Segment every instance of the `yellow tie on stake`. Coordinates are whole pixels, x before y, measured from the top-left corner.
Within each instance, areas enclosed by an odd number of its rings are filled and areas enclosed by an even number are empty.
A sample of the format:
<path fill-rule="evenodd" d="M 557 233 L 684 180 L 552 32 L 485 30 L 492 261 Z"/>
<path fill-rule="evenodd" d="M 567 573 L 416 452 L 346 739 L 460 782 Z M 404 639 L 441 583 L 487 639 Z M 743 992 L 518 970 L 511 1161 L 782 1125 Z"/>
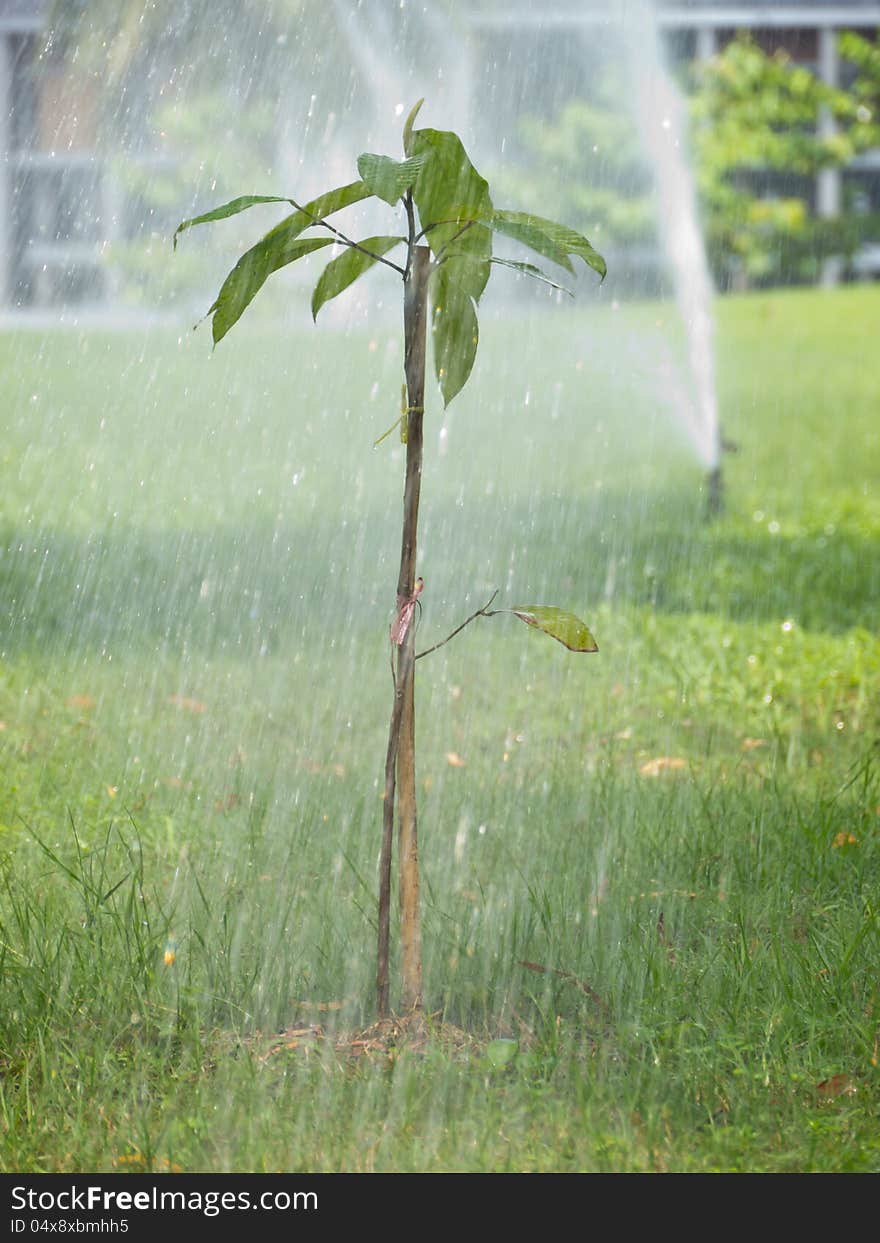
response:
<path fill-rule="evenodd" d="M 413 413 L 424 413 L 424 406 L 410 406 L 406 405 L 407 391 L 405 383 L 401 387 L 401 413 L 399 417 L 374 443 L 374 447 L 378 447 L 396 428 L 400 427 L 400 439 L 402 444 L 407 444 L 407 430 L 408 414 Z"/>

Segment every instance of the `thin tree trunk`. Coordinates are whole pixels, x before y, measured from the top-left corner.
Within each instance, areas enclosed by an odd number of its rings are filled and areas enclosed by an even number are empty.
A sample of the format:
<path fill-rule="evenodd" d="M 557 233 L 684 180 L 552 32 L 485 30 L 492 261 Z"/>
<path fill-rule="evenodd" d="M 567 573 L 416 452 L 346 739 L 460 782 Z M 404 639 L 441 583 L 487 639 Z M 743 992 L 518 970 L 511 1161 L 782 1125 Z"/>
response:
<path fill-rule="evenodd" d="M 395 783 L 397 788 L 401 957 L 402 980 L 401 1009 L 414 1010 L 422 1006 L 422 977 L 417 826 L 414 712 L 415 623 L 413 619 L 398 650 L 394 699 L 386 760 L 380 874 L 377 1003 L 380 1016 L 389 1013 L 390 878 Z M 404 299 L 405 367 L 407 386 L 407 453 L 401 557 L 397 591 L 398 607 L 413 596 L 416 575 L 417 529 L 422 463 L 428 279 L 430 271 L 430 248 L 415 247 Z"/>

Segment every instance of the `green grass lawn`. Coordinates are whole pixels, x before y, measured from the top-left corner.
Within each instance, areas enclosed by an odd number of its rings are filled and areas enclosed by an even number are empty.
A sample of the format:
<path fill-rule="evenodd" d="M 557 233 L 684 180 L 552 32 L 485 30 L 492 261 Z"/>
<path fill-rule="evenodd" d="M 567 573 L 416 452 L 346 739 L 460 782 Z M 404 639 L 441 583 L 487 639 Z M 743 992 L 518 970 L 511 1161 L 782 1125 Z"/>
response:
<path fill-rule="evenodd" d="M 601 652 L 578 657 L 508 617 L 479 621 L 418 666 L 418 746 L 426 1000 L 435 1021 L 461 1027 L 472 1039 L 388 1058 L 343 1056 L 332 1040 L 372 1022 L 381 779 L 391 694 L 387 640 L 398 562 L 404 453 L 394 436 L 373 447 L 397 413 L 402 364 L 394 327 L 276 331 L 245 323 L 212 356 L 207 331 L 8 333 L 0 338 L 5 433 L 0 458 L 0 1169 L 11 1171 L 188 1170 L 877 1170 L 880 1166 L 880 754 L 880 358 L 875 348 L 880 288 L 725 299 L 718 307 L 719 394 L 725 433 L 739 448 L 725 459 L 726 512 L 706 524 L 704 475 L 674 417 L 680 348 L 669 309 L 658 304 L 484 319 L 477 369 L 441 431 L 439 400 L 428 406 L 420 569 L 426 580 L 419 646 L 439 641 L 498 588 L 500 604 L 559 603 L 586 618 Z M 517 1057 L 500 1068 L 487 1041 L 516 1039 Z M 321 1023 L 327 1039 L 288 1038 L 277 1033 Z"/>

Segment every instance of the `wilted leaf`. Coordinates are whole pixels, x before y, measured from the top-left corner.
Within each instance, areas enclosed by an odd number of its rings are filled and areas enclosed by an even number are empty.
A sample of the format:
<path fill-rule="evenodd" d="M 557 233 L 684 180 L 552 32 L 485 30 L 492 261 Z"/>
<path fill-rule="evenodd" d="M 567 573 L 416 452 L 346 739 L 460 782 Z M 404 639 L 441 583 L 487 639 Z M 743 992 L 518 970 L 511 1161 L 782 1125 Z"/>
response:
<path fill-rule="evenodd" d="M 816 1091 L 820 1099 L 830 1100 L 846 1095 L 855 1095 L 858 1089 L 856 1084 L 847 1073 L 839 1073 L 817 1084 Z"/>
<path fill-rule="evenodd" d="M 182 1173 L 182 1167 L 166 1158 L 152 1153 L 148 1158 L 136 1150 L 135 1152 L 123 1154 L 114 1159 L 113 1164 L 117 1166 L 122 1166 L 135 1172 L 170 1173 Z"/>
<path fill-rule="evenodd" d="M 655 758 L 641 765 L 639 771 L 642 775 L 656 777 L 667 771 L 679 771 L 687 768 L 687 761 L 680 757 L 664 757 Z"/>
<path fill-rule="evenodd" d="M 592 987 L 589 983 L 578 977 L 573 973 L 560 968 L 549 967 L 527 960 L 520 960 L 519 965 L 533 972 L 543 974 L 551 974 L 575 986 L 602 1009 L 607 1010 L 607 1003 Z"/>
<path fill-rule="evenodd" d="M 169 703 L 184 710 L 199 714 L 204 713 L 207 709 L 207 705 L 199 700 L 177 694 L 172 694 L 168 700 Z"/>
<path fill-rule="evenodd" d="M 224 797 L 215 800 L 213 806 L 215 812 L 219 814 L 226 814 L 241 805 L 241 799 L 239 795 L 232 793 Z"/>
<path fill-rule="evenodd" d="M 91 709 L 96 706 L 95 701 L 92 697 L 87 694 L 76 694 L 68 698 L 66 702 L 68 706 L 83 709 Z"/>
<path fill-rule="evenodd" d="M 287 1029 L 272 1041 L 271 1045 L 263 1056 L 263 1060 L 286 1050 L 296 1050 L 303 1047 L 309 1048 L 314 1046 L 314 1043 L 323 1039 L 325 1034 L 322 1026 L 318 1024 L 311 1024 L 303 1027 L 292 1027 Z"/>
<path fill-rule="evenodd" d="M 832 844 L 832 848 L 841 848 L 857 844 L 858 838 L 850 832 L 846 832 L 840 831 L 834 838 Z"/>
<path fill-rule="evenodd" d="M 416 157 L 400 162 L 386 156 L 365 153 L 358 157 L 357 165 L 359 174 L 371 193 L 393 206 L 400 200 L 407 190 L 411 188 L 424 163 L 424 158 Z"/>
<path fill-rule="evenodd" d="M 435 370 L 445 406 L 449 404 L 465 384 L 473 367 L 478 345 L 479 329 L 472 296 L 452 279 L 448 265 L 443 265 L 432 274 L 429 295 L 431 304 Z"/>
<path fill-rule="evenodd" d="M 542 631 L 558 641 L 570 650 L 577 652 L 593 653 L 599 650 L 595 639 L 583 621 L 574 614 L 553 606 L 530 606 L 514 606 L 509 610 L 527 624 Z"/>
<path fill-rule="evenodd" d="M 323 305 L 346 289 L 375 264 L 379 258 L 405 240 L 402 236 L 367 238 L 358 244 L 364 249 L 347 248 L 344 253 L 329 262 L 320 277 L 312 296 L 311 308 L 314 320 Z"/>

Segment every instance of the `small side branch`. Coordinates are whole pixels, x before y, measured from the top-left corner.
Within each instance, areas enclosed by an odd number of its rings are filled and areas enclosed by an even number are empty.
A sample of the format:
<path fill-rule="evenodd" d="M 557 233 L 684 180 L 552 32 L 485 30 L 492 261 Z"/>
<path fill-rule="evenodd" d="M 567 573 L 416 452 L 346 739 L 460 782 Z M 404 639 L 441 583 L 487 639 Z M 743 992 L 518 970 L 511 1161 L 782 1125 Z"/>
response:
<path fill-rule="evenodd" d="M 498 594 L 497 588 L 486 604 L 477 610 L 455 629 L 444 639 L 431 647 L 416 654 L 415 659 L 417 660 L 437 650 L 446 644 L 459 634 L 462 630 L 474 620 L 482 615 L 488 617 L 496 615 L 488 610 Z"/>
<path fill-rule="evenodd" d="M 383 256 L 376 255 L 360 244 L 349 238 L 339 230 L 324 219 L 316 216 L 300 205 L 294 200 L 289 200 L 296 210 L 309 217 L 316 226 L 324 227 L 340 240 L 345 245 L 363 253 L 372 259 L 392 268 L 405 279 L 407 274 L 405 269 Z"/>
<path fill-rule="evenodd" d="M 449 241 L 446 245 L 450 244 L 465 232 L 479 222 L 478 220 L 470 219 L 463 222 L 460 217 L 450 219 L 435 221 L 424 227 L 415 240 L 420 241 L 428 235 L 432 230 L 446 225 L 455 224 L 460 224 L 461 228 Z"/>
<path fill-rule="evenodd" d="M 441 248 L 436 257 L 436 262 L 438 265 L 444 261 L 450 247 L 465 233 L 477 223 L 472 220 L 468 220 L 462 226 Z"/>

